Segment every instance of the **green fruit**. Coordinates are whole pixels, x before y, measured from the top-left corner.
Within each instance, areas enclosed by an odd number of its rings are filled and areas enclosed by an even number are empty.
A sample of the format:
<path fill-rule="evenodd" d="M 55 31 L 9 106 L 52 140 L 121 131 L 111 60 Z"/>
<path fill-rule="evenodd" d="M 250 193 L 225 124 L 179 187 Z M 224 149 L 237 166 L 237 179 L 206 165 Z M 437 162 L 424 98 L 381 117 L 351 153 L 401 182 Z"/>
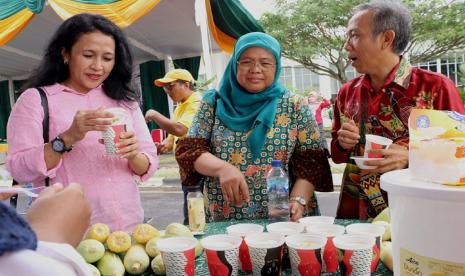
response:
<path fill-rule="evenodd" d="M 127 272 L 130 274 L 134 275 L 138 275 L 142 273 L 146 270 L 150 263 L 149 257 L 145 251 L 144 246 L 139 244 L 134 244 L 136 245 L 131 246 L 127 252 L 124 258 L 123 262 Z"/>
<path fill-rule="evenodd" d="M 384 241 L 388 241 L 391 240 L 391 228 L 390 223 L 387 223 L 389 222 L 378 220 L 380 221 L 374 221 L 373 224 L 375 224 L 383 226 L 385 229 L 385 231 L 382 237 L 383 242 Z"/>
<path fill-rule="evenodd" d="M 170 223 L 165 229 L 165 237 L 184 236 L 189 237 L 193 237 L 193 235 L 192 233 L 187 226 L 184 225 L 179 223 Z"/>
<path fill-rule="evenodd" d="M 390 223 L 390 214 L 389 207 L 386 208 L 374 218 L 372 222 L 379 221 L 384 221 Z"/>
<path fill-rule="evenodd" d="M 97 267 L 103 276 L 123 276 L 125 272 L 125 268 L 120 258 L 114 253 L 109 251 L 105 251 L 104 255 L 97 263 Z"/>
<path fill-rule="evenodd" d="M 101 276 L 100 272 L 94 265 L 90 264 L 88 264 L 88 266 L 92 274 L 92 276 Z"/>
<path fill-rule="evenodd" d="M 392 271 L 393 271 L 393 262 L 392 247 L 392 243 L 387 241 L 386 241 L 382 243 L 382 244 L 380 252 L 380 259 L 384 264 L 386 267 Z"/>
<path fill-rule="evenodd" d="M 156 275 L 165 275 L 166 273 L 166 271 L 161 254 L 160 254 L 154 258 L 151 263 L 151 267 L 153 271 Z"/>
<path fill-rule="evenodd" d="M 163 237 L 159 236 L 151 239 L 146 243 L 145 248 L 146 253 L 151 257 L 155 257 L 160 254 L 160 250 L 158 249 L 157 242 L 159 240 Z"/>
<path fill-rule="evenodd" d="M 100 242 L 96 240 L 92 239 L 88 239 L 80 242 L 77 248 L 77 250 L 84 259 L 89 263 L 93 263 L 97 261 L 101 258 L 103 257 L 105 250 L 104 245 Z"/>

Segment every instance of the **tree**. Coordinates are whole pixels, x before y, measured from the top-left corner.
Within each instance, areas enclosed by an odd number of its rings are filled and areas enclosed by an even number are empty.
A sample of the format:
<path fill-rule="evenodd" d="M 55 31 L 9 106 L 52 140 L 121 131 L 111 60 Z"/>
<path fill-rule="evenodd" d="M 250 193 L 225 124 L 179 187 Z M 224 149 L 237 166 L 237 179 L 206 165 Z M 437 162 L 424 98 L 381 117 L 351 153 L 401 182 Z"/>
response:
<path fill-rule="evenodd" d="M 344 48 L 346 26 L 351 16 L 353 7 L 367 1 L 357 0 L 276 0 L 276 13 L 265 13 L 260 20 L 261 24 L 268 33 L 279 40 L 283 49 L 283 56 L 301 63 L 304 67 L 317 74 L 329 76 L 343 83 L 347 81 L 345 72 L 350 63 Z M 413 23 L 412 27 L 413 31 L 411 40 L 406 49 L 412 63 L 428 61 L 436 58 L 451 50 L 463 49 L 465 44 L 465 3 L 461 0 L 452 1 L 436 0 L 408 0 L 403 2 L 412 10 Z M 319 59 L 327 61 L 330 66 L 320 63 Z"/>

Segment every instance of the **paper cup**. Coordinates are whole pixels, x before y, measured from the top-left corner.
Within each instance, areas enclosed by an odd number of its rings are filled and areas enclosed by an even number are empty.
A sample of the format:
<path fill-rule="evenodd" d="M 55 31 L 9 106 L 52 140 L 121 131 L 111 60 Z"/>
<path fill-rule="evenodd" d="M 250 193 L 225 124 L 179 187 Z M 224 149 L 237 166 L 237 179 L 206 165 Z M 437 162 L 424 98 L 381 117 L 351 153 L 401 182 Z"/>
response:
<path fill-rule="evenodd" d="M 253 275 L 257 276 L 262 275 L 270 275 L 277 276 L 281 275 L 281 264 L 283 251 L 284 237 L 283 235 L 272 233 L 258 233 L 246 236 L 245 240 L 249 248 L 250 255 L 252 263 L 252 271 Z"/>
<path fill-rule="evenodd" d="M 371 266 L 371 272 L 377 271 L 375 270 L 379 262 L 382 237 L 385 231 L 385 229 L 383 226 L 369 223 L 356 223 L 346 226 L 346 230 L 348 234 L 354 234 L 367 235 L 375 238 L 375 243 L 373 247 L 373 254 Z"/>
<path fill-rule="evenodd" d="M 166 275 L 170 276 L 181 275 L 194 276 L 195 258 L 195 247 L 198 241 L 194 238 L 188 237 L 172 237 L 170 238 L 160 239 L 157 243 L 158 249 L 160 250 L 162 257 L 166 270 Z"/>
<path fill-rule="evenodd" d="M 116 154 L 117 149 L 115 144 L 119 143 L 120 132 L 127 132 L 127 112 L 122 108 L 109 108 L 104 111 L 111 112 L 115 117 L 111 126 L 107 130 L 102 132 L 102 136 L 107 154 L 112 155 Z"/>
<path fill-rule="evenodd" d="M 221 234 L 219 235 L 215 235 L 209 236 L 201 240 L 201 244 L 205 249 L 207 259 L 207 263 L 210 275 L 214 276 L 233 275 L 233 276 L 238 274 L 238 265 L 239 247 L 242 241 L 241 237 L 229 235 Z"/>
<path fill-rule="evenodd" d="M 307 232 L 307 226 L 310 227 L 314 224 L 326 223 L 327 224 L 334 224 L 335 218 L 331 216 L 307 216 L 309 217 L 304 217 L 298 220 L 303 226 L 304 224 L 305 230 L 303 231 Z"/>
<path fill-rule="evenodd" d="M 350 275 L 367 276 L 371 275 L 372 249 L 375 243 L 375 238 L 369 235 L 351 234 L 346 234 L 335 237 L 333 241 L 341 257 L 340 263 L 341 275 L 349 276 Z"/>
<path fill-rule="evenodd" d="M 239 224 L 232 225 L 226 228 L 227 233 L 230 235 L 237 236 L 242 238 L 242 242 L 239 248 L 239 268 L 242 272 L 249 273 L 252 271 L 252 267 L 249 250 L 247 245 L 244 239 L 247 235 L 252 234 L 259 233 L 263 232 L 264 228 L 263 226 L 256 224 L 239 223 Z"/>
<path fill-rule="evenodd" d="M 267 225 L 267 231 L 271 233 L 277 233 L 282 235 L 285 236 L 301 233 L 303 232 L 305 228 L 302 224 L 295 222 L 278 222 Z M 284 270 L 289 269 L 292 267 L 291 266 L 288 249 L 286 244 L 284 244 L 283 246 L 282 269 Z"/>
<path fill-rule="evenodd" d="M 327 242 L 323 250 L 323 267 L 321 271 L 331 273 L 337 272 L 339 265 L 338 257 L 336 248 L 333 242 L 333 238 L 341 235 L 345 233 L 345 227 L 340 225 L 320 223 L 321 224 L 314 224 L 307 228 L 307 232 L 310 234 L 314 234 L 321 235 L 327 238 Z"/>
<path fill-rule="evenodd" d="M 322 264 L 321 253 L 322 249 L 326 243 L 327 239 L 323 235 L 305 234 L 294 234 L 296 235 L 291 235 L 285 238 L 286 243 L 288 247 L 291 264 L 292 271 L 292 275 L 300 276 L 320 276 L 322 269 Z"/>
<path fill-rule="evenodd" d="M 365 146 L 364 155 L 365 158 L 381 158 L 384 156 L 380 154 L 375 154 L 369 153 L 370 150 L 379 149 L 384 149 L 386 148 L 394 142 L 390 139 L 380 136 L 368 134 L 364 137 L 366 138 L 366 142 Z"/>

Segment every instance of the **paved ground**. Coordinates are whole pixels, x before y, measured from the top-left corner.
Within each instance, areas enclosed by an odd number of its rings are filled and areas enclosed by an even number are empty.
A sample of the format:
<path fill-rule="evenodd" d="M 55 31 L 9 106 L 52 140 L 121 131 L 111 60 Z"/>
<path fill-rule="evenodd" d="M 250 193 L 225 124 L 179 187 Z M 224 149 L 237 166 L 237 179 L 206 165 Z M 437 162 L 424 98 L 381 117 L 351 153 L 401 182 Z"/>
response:
<path fill-rule="evenodd" d="M 183 198 L 182 192 L 145 191 L 142 191 L 141 194 L 142 204 L 145 211 L 145 218 L 152 218 L 152 221 L 150 223 L 158 229 L 164 229 L 169 223 L 175 222 L 182 223 L 184 218 L 182 210 Z"/>

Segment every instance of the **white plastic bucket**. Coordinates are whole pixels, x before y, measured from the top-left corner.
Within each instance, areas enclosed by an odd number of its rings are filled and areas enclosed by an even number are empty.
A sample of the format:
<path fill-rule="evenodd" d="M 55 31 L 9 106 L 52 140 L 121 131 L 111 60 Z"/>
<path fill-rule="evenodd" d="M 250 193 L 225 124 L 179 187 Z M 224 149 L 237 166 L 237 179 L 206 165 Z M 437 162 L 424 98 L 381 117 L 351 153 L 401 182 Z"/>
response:
<path fill-rule="evenodd" d="M 381 176 L 381 188 L 388 192 L 390 209 L 393 257 L 394 275 L 434 275 L 441 275 L 452 269 L 461 275 L 465 275 L 465 187 L 456 187 L 416 180 L 412 178 L 408 169 L 386 173 Z"/>

